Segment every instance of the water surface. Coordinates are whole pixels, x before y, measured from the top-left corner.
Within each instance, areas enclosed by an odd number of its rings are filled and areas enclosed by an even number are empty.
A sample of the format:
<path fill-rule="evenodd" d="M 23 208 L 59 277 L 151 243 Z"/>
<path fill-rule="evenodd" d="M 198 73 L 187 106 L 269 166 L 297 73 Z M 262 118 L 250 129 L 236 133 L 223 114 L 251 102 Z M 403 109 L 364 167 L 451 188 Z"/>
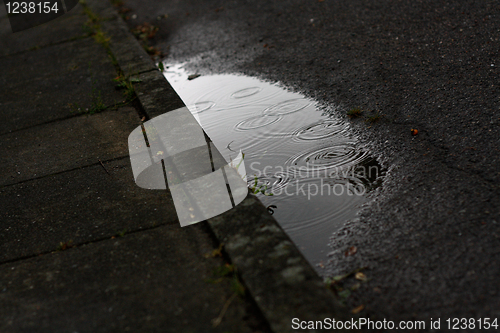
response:
<path fill-rule="evenodd" d="M 372 189 L 382 172 L 377 162 L 361 148 L 357 139 L 351 135 L 348 122 L 334 115 L 334 109 L 322 108 L 316 102 L 272 84 L 251 77 L 236 75 L 220 75 L 202 76 L 189 80 L 182 64 L 165 64 L 165 76 L 199 122 L 227 161 L 234 159 L 240 148 L 245 155 L 245 162 L 250 188 L 263 190 L 257 194 L 261 200 L 272 211 L 275 218 L 306 257 L 321 274 L 322 263 L 327 260 L 329 237 L 346 222 L 355 218 L 360 207 L 366 200 L 366 193 Z"/>

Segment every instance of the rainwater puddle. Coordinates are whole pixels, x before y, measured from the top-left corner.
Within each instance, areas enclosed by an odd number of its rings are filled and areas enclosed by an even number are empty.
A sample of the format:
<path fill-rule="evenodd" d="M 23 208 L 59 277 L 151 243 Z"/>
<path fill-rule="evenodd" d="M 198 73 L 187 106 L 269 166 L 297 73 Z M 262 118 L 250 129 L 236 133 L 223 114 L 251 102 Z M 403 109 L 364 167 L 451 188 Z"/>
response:
<path fill-rule="evenodd" d="M 319 107 L 316 102 L 296 93 L 289 92 L 278 86 L 263 82 L 255 78 L 236 75 L 223 75 L 201 76 L 190 81 L 181 64 L 165 64 L 165 76 L 196 118 L 227 161 L 235 157 L 241 148 L 244 155 L 249 187 L 263 192 L 258 194 L 261 201 L 272 210 L 275 218 L 314 267 L 322 275 L 322 263 L 327 261 L 329 237 L 348 221 L 356 218 L 360 206 L 367 201 L 366 194 L 380 183 L 380 178 L 384 173 L 379 164 L 360 148 L 356 138 L 350 134 L 349 124 L 329 111 Z"/>

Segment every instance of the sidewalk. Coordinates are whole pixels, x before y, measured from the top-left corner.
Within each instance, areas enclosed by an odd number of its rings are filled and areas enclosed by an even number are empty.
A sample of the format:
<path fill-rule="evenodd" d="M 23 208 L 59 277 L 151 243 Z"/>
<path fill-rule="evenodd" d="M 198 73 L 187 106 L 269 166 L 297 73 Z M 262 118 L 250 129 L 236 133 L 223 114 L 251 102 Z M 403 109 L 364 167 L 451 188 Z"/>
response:
<path fill-rule="evenodd" d="M 13 35 L 2 5 L 0 11 L 0 110 L 3 120 L 0 126 L 0 194 L 2 230 L 0 237 L 0 332 L 254 332 L 289 332 L 292 318 L 299 315 L 302 319 L 319 320 L 344 313 L 312 269 L 254 196 L 249 197 L 236 209 L 209 221 L 181 229 L 169 192 L 144 190 L 134 184 L 128 153 L 127 140 L 129 133 L 147 119 L 182 106 L 181 102 L 108 2 L 94 0 L 78 6 L 69 13 L 51 22 Z M 134 78 L 136 98 L 123 94 L 134 90 L 118 90 L 113 79 L 119 76 Z"/>

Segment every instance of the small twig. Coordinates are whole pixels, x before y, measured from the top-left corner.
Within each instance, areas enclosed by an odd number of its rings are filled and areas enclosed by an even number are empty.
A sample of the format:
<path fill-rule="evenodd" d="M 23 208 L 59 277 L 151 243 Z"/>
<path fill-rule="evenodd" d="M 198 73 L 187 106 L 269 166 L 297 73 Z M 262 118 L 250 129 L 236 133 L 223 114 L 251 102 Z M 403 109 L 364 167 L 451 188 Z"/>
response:
<path fill-rule="evenodd" d="M 212 320 L 212 322 L 213 328 L 217 327 L 221 322 L 229 306 L 234 299 L 237 295 L 236 291 L 226 302 L 220 313 L 218 317 Z"/>
<path fill-rule="evenodd" d="M 234 140 L 229 143 L 228 144 L 226 147 L 228 150 L 235 152 L 235 151 L 230 148 L 230 144 L 234 142 Z"/>
<path fill-rule="evenodd" d="M 99 161 L 101 165 L 107 174 L 110 175 L 108 171 L 105 167 L 101 160 L 99 158 Z"/>

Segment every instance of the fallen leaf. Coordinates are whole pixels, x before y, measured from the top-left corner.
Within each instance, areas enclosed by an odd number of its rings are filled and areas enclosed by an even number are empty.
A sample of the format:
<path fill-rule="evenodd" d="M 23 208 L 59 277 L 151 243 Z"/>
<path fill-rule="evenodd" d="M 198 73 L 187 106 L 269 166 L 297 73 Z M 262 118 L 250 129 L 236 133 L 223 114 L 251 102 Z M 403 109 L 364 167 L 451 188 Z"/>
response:
<path fill-rule="evenodd" d="M 362 281 L 366 281 L 367 279 L 366 275 L 365 274 L 361 272 L 357 272 L 355 275 L 355 278 L 358 280 Z"/>
<path fill-rule="evenodd" d="M 349 256 L 353 255 L 357 253 L 357 248 L 355 246 L 351 246 L 345 253 L 346 258 L 348 256 Z"/>
<path fill-rule="evenodd" d="M 362 311 L 365 307 L 364 305 L 361 305 L 355 308 L 350 312 L 353 314 L 357 314 Z"/>

